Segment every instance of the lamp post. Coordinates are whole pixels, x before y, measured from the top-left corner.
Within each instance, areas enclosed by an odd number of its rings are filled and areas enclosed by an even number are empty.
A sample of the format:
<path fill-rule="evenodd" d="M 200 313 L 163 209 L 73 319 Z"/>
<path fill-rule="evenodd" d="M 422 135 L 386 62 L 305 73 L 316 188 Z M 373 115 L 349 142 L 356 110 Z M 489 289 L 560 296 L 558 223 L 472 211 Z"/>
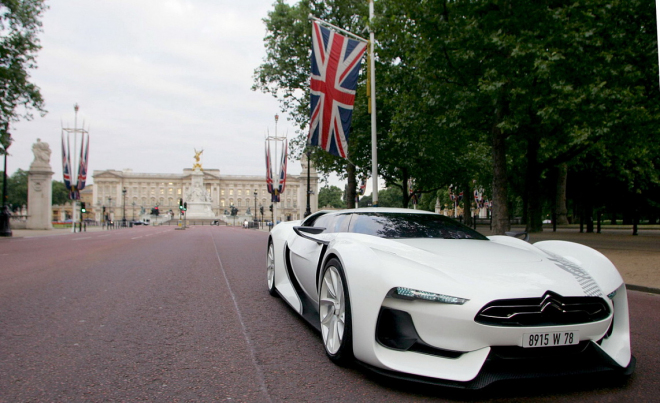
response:
<path fill-rule="evenodd" d="M 310 178 L 310 162 L 311 150 L 308 149 L 306 152 L 307 160 L 307 185 L 306 206 L 306 210 L 304 214 L 304 218 L 310 215 L 311 214 L 310 197 L 311 193 Z"/>
<path fill-rule="evenodd" d="M 126 197 L 127 189 L 125 188 L 122 189 L 123 199 L 123 215 L 122 226 L 125 227 L 126 227 L 126 223 L 125 210 L 126 205 L 125 200 L 126 202 Z"/>
<path fill-rule="evenodd" d="M 263 205 L 260 204 L 259 206 L 259 210 L 261 214 L 261 220 L 260 227 L 262 230 L 263 226 Z"/>
<path fill-rule="evenodd" d="M 112 201 L 112 197 L 110 196 L 108 196 L 108 211 L 109 209 L 108 218 L 108 222 L 112 221 L 113 215 Z"/>
<path fill-rule="evenodd" d="M 134 200 L 132 203 L 132 210 L 133 216 L 132 220 L 135 221 L 135 208 L 136 204 Z"/>
<path fill-rule="evenodd" d="M 12 233 L 10 223 L 10 215 L 6 201 L 8 197 L 7 192 L 7 150 L 12 141 L 10 133 L 7 133 L 8 137 L 7 143 L 4 147 L 4 158 L 3 181 L 2 203 L 2 207 L 0 211 L 0 236 L 11 237 Z M 7 132 L 8 124 L 5 124 L 5 132 Z"/>
<path fill-rule="evenodd" d="M 253 216 L 255 224 L 256 224 L 257 220 L 256 218 L 257 216 L 257 199 L 258 193 L 257 189 L 255 189 L 254 194 L 254 203 L 255 205 L 254 216 Z"/>

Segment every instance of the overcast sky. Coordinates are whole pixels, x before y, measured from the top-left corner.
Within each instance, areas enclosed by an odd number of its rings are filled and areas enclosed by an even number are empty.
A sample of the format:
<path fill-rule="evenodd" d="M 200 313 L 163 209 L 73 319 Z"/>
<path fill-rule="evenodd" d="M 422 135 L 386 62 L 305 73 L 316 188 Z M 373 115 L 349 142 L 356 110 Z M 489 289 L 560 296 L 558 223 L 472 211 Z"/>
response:
<path fill-rule="evenodd" d="M 12 174 L 19 168 L 27 171 L 33 159 L 31 148 L 38 138 L 50 145 L 54 179 L 62 181 L 61 154 L 61 126 L 74 127 L 74 104 L 79 104 L 78 127 L 84 122 L 91 134 L 89 171 L 131 168 L 134 172 L 157 173 L 180 173 L 194 164 L 194 149 L 204 149 L 202 161 L 204 168 L 216 168 L 227 175 L 265 175 L 264 140 L 267 130 L 275 131 L 274 114 L 279 113 L 278 135 L 288 132 L 289 139 L 295 135 L 295 129 L 279 111 L 277 102 L 271 95 L 250 91 L 254 69 L 261 63 L 265 53 L 263 42 L 265 27 L 262 20 L 272 8 L 273 0 L 58 0 L 46 2 L 50 7 L 43 15 L 42 48 L 37 57 L 38 69 L 32 72 L 32 81 L 40 87 L 48 114 L 15 124 L 11 131 L 15 140 L 10 149 L 7 172 Z M 299 161 L 289 161 L 289 173 L 298 175 L 301 170 Z"/>

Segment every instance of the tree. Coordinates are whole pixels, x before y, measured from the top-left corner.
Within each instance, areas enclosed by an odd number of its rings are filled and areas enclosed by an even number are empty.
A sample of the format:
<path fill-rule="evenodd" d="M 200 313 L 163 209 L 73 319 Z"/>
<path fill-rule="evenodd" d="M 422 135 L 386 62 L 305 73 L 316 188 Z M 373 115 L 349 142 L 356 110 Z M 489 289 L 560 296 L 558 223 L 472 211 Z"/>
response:
<path fill-rule="evenodd" d="M 540 230 L 543 192 L 540 191 L 544 173 L 562 163 L 573 162 L 613 136 L 613 129 L 628 124 L 657 133 L 657 119 L 657 75 L 651 95 L 648 77 L 657 73 L 657 48 L 653 31 L 653 5 L 644 1 L 596 0 L 573 2 L 507 0 L 484 2 L 463 0 L 447 1 L 381 0 L 379 15 L 380 56 L 393 73 L 389 75 L 396 90 L 392 92 L 392 128 L 409 127 L 416 144 L 442 144 L 446 150 L 444 156 L 457 163 L 458 170 L 436 167 L 427 170 L 445 181 L 449 177 L 468 192 L 470 177 L 479 174 L 480 153 L 470 155 L 470 145 L 486 144 L 490 148 L 494 231 L 501 234 L 508 228 L 510 184 L 515 196 L 522 198 L 529 231 Z M 430 155 L 443 156 L 404 142 L 402 130 L 392 138 L 419 153 L 404 152 L 409 159 L 427 159 Z M 646 156 L 645 177 L 651 180 L 654 166 Z M 410 173 L 415 180 L 423 172 Z M 448 134 L 454 132 L 454 141 Z"/>
<path fill-rule="evenodd" d="M 69 192 L 63 182 L 54 180 L 52 182 L 52 205 L 63 205 L 70 201 L 69 196 Z"/>
<path fill-rule="evenodd" d="M 319 190 L 318 197 L 318 204 L 319 208 L 331 207 L 334 208 L 346 208 L 346 204 L 344 200 L 342 200 L 342 190 L 336 186 L 324 186 Z"/>
<path fill-rule="evenodd" d="M 282 0 L 278 0 L 273 4 L 273 9 L 264 20 L 267 32 L 264 42 L 266 47 L 266 55 L 262 64 L 255 70 L 253 90 L 259 90 L 272 95 L 279 100 L 282 110 L 287 112 L 298 128 L 297 135 L 290 143 L 291 155 L 296 158 L 305 151 L 307 140 L 307 129 L 309 122 L 309 89 L 311 42 L 311 23 L 308 17 L 310 14 L 361 36 L 367 36 L 365 20 L 367 13 L 367 3 L 362 0 L 303 0 L 292 6 Z M 356 189 L 356 164 L 365 173 L 370 165 L 370 157 L 366 161 L 356 149 L 356 131 L 363 130 L 364 125 L 357 124 L 358 115 L 366 113 L 366 108 L 361 111 L 355 109 L 353 115 L 354 122 L 349 141 L 349 160 L 337 157 L 313 146 L 310 158 L 319 172 L 323 174 L 336 173 L 342 178 L 348 179 L 350 196 L 347 200 L 348 207 L 352 207 Z M 364 98 L 365 91 L 361 89 L 357 98 Z M 365 87 L 363 77 L 361 87 Z"/>
<path fill-rule="evenodd" d="M 29 172 L 19 169 L 12 175 L 7 177 L 7 205 L 10 205 L 12 210 L 20 209 L 23 205 L 27 205 L 27 195 L 28 173 Z M 4 172 L 0 171 L 0 177 L 4 177 Z"/>
<path fill-rule="evenodd" d="M 46 7 L 43 0 L 0 0 L 0 27 L 2 31 L 0 35 L 0 146 L 0 155 L 4 154 L 10 143 L 9 124 L 22 118 L 32 119 L 31 110 L 35 110 L 42 114 L 45 113 L 43 102 L 39 87 L 29 81 L 30 77 L 29 70 L 36 68 L 36 54 L 40 47 L 37 35 L 41 30 L 41 23 L 39 19 Z M 19 106 L 25 107 L 23 112 L 16 111 Z"/>

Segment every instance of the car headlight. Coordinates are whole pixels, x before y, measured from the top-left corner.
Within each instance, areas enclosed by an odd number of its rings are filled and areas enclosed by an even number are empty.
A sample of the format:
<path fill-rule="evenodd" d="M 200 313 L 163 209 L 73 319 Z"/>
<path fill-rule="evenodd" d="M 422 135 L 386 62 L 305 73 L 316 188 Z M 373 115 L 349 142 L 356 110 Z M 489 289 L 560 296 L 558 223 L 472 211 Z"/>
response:
<path fill-rule="evenodd" d="M 409 300 L 413 300 L 417 299 L 422 300 L 450 304 L 462 305 L 470 299 L 461 298 L 442 294 L 422 291 L 404 287 L 395 287 L 387 294 L 390 297 Z"/>

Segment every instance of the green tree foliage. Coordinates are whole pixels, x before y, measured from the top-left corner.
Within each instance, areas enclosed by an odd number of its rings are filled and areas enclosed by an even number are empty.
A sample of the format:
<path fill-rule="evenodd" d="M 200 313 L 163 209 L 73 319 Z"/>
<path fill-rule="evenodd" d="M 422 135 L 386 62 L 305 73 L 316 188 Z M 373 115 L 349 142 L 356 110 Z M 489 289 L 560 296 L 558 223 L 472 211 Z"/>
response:
<path fill-rule="evenodd" d="M 29 70 L 36 68 L 35 56 L 40 47 L 37 35 L 41 30 L 41 23 L 39 19 L 45 8 L 44 0 L 0 0 L 0 146 L 0 154 L 4 154 L 10 143 L 8 130 L 9 124 L 22 118 L 29 119 L 33 118 L 30 111 L 35 110 L 43 114 L 43 100 L 38 87 L 29 81 L 30 77 Z M 17 108 L 23 106 L 24 112 L 20 113 Z"/>
<path fill-rule="evenodd" d="M 52 205 L 63 205 L 70 202 L 69 196 L 69 192 L 63 182 L 54 180 L 52 182 Z"/>
<path fill-rule="evenodd" d="M 21 169 L 18 169 L 15 173 L 7 177 L 7 199 L 6 204 L 11 206 L 12 210 L 20 209 L 23 205 L 27 205 L 27 194 L 28 172 Z M 0 178 L 4 178 L 4 176 L 0 176 Z M 0 186 L 2 186 L 1 182 Z"/>
<path fill-rule="evenodd" d="M 341 189 L 336 186 L 325 186 L 320 189 L 318 195 L 318 207 L 321 209 L 326 207 L 339 208 L 346 208 L 346 204 L 342 197 L 343 193 Z"/>
<path fill-rule="evenodd" d="M 378 193 L 378 197 L 379 207 L 392 207 L 399 208 L 403 207 L 403 199 L 400 187 L 389 187 L 385 189 L 380 189 Z M 372 204 L 372 195 L 367 195 L 359 199 L 359 207 L 370 207 Z"/>
<path fill-rule="evenodd" d="M 650 110 L 657 109 L 657 46 L 654 34 L 652 4 L 640 1 L 592 0 L 573 2 L 507 0 L 486 2 L 465 0 L 445 1 L 381 0 L 379 31 L 381 42 L 380 55 L 387 60 L 392 71 L 393 87 L 402 82 L 391 103 L 400 105 L 393 113 L 393 128 L 408 124 L 417 135 L 426 125 L 430 135 L 415 143 L 444 144 L 447 158 L 456 164 L 458 172 L 436 166 L 428 170 L 434 176 L 451 177 L 459 183 L 467 183 L 480 172 L 484 154 L 471 152 L 471 148 L 483 151 L 478 145 L 489 145 L 491 155 L 492 185 L 490 190 L 495 203 L 494 230 L 500 233 L 508 228 L 509 184 L 523 198 L 529 231 L 540 230 L 543 173 L 561 163 L 574 162 L 599 145 L 604 145 L 625 133 L 622 126 L 657 127 L 657 115 Z M 656 92 L 650 95 L 651 81 Z M 396 140 L 405 143 L 397 133 Z M 423 155 L 423 149 L 413 146 Z"/>

